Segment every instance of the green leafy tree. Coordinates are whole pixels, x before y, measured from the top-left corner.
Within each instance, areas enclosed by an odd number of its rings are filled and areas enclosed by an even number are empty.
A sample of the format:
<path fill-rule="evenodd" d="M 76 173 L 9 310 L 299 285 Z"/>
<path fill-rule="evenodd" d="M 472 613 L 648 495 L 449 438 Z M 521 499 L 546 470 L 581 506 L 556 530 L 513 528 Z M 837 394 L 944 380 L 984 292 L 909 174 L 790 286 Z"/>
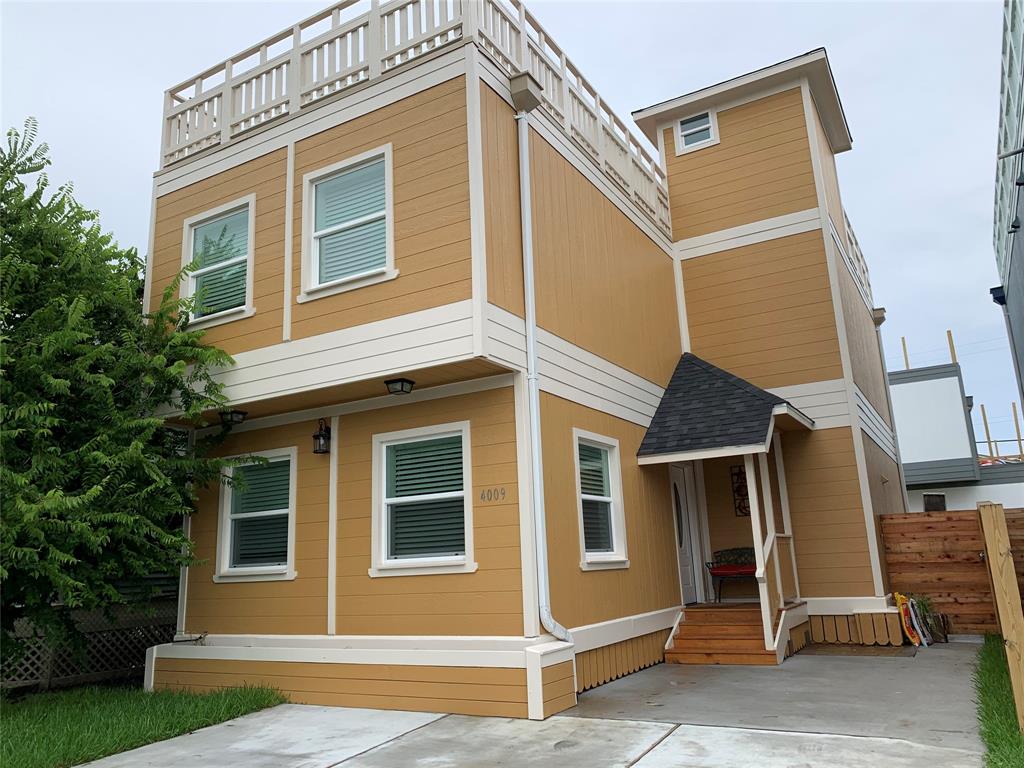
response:
<path fill-rule="evenodd" d="M 9 648 L 14 621 L 25 616 L 52 639 L 65 639 L 74 631 L 71 610 L 105 608 L 126 600 L 121 587 L 149 574 L 172 573 L 192 558 L 191 545 L 181 531 L 181 519 L 195 510 L 194 489 L 218 480 L 225 461 L 207 456 L 215 437 L 192 442 L 157 414 L 177 411 L 180 424 L 203 425 L 203 416 L 223 407 L 223 395 L 211 372 L 232 361 L 224 351 L 202 344 L 202 333 L 186 330 L 192 303 L 174 298 L 177 281 L 164 292 L 159 308 L 149 316 L 142 314 L 143 264 L 135 249 L 122 249 L 100 229 L 98 215 L 76 203 L 69 184 L 50 194 L 44 170 L 49 163 L 47 144 L 36 144 L 36 124 L 30 118 L 23 133 L 10 129 L 6 149 L 0 147 L 0 416 L 0 624 Z"/>

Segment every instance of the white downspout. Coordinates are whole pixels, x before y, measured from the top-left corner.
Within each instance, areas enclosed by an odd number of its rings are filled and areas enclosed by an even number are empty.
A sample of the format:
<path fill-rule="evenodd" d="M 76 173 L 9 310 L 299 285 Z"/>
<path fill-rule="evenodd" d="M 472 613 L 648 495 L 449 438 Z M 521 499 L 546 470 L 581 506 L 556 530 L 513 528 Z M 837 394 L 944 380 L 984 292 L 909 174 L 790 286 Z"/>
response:
<path fill-rule="evenodd" d="M 554 619 L 551 609 L 541 444 L 540 394 L 537 367 L 536 338 L 537 334 L 532 225 L 532 205 L 530 181 L 529 129 L 528 110 L 537 105 L 528 96 L 522 98 L 524 91 L 528 94 L 536 81 L 528 75 L 522 74 L 513 79 L 526 78 L 533 82 L 519 81 L 524 84 L 519 91 L 513 82 L 513 100 L 523 107 L 516 114 L 518 144 L 522 250 L 524 285 L 525 326 L 527 367 L 527 406 L 530 424 L 531 492 L 534 516 L 539 617 L 543 628 L 557 639 L 572 642 L 571 633 Z"/>

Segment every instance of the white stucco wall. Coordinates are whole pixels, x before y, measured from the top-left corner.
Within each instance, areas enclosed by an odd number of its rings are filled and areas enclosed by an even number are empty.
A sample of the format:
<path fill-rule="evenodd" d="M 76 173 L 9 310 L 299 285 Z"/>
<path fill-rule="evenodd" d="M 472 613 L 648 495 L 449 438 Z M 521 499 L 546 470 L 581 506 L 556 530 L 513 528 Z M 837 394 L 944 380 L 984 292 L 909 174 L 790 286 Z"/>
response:
<path fill-rule="evenodd" d="M 958 379 L 953 376 L 934 379 L 893 384 L 891 390 L 892 405 L 903 463 L 956 459 L 973 456 L 968 426 Z"/>
<path fill-rule="evenodd" d="M 946 509 L 950 511 L 975 509 L 980 501 L 989 501 L 1002 504 L 1006 508 L 1024 508 L 1024 483 L 1009 483 L 1005 484 L 981 484 L 966 486 L 929 488 L 921 489 L 917 488 L 908 490 L 909 512 L 924 512 L 922 495 L 926 493 L 942 493 L 946 495 Z"/>

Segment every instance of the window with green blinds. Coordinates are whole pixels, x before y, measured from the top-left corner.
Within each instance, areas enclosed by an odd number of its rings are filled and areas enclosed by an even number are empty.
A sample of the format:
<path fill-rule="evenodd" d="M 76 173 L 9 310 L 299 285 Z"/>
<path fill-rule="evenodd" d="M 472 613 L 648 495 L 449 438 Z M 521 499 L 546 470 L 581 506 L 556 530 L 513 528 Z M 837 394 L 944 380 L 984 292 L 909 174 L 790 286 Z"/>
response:
<path fill-rule="evenodd" d="M 580 441 L 578 445 L 579 477 L 581 496 L 584 542 L 585 551 L 589 553 L 608 553 L 614 551 L 614 540 L 612 518 L 612 503 L 609 473 L 609 449 Z"/>
<path fill-rule="evenodd" d="M 386 538 L 387 558 L 392 559 L 455 556 L 465 555 L 465 499 L 463 469 L 463 439 L 461 434 L 385 445 L 385 501 L 387 534 Z"/>
<path fill-rule="evenodd" d="M 229 514 L 230 526 L 230 567 L 237 568 L 286 565 L 288 557 L 291 466 L 290 459 L 276 459 L 267 463 L 235 467 L 233 477 L 238 486 L 232 488 Z"/>
<path fill-rule="evenodd" d="M 379 157 L 315 183 L 313 187 L 314 208 L 313 237 L 314 248 L 315 284 L 322 285 L 336 282 L 383 270 L 387 265 L 386 179 L 384 157 Z"/>
<path fill-rule="evenodd" d="M 195 316 L 199 318 L 242 306 L 246 304 L 249 243 L 249 207 L 219 216 L 192 228 L 192 260 L 197 266 L 190 276 L 193 288 L 192 293 L 196 298 Z"/>

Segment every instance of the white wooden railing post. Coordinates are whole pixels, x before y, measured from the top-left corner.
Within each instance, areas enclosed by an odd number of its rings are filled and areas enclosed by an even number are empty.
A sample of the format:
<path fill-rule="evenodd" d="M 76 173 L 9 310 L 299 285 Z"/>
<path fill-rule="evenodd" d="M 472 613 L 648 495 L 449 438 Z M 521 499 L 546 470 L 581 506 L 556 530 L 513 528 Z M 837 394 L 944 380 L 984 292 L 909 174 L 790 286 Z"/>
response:
<path fill-rule="evenodd" d="M 371 0 L 367 32 L 367 53 L 368 75 L 371 80 L 380 75 L 382 70 L 382 61 L 385 50 L 383 32 L 383 28 L 379 0 Z"/>
<path fill-rule="evenodd" d="M 571 135 L 570 99 L 569 93 L 568 70 L 565 53 L 560 50 L 559 61 L 560 59 L 561 84 L 563 123 L 566 130 Z"/>
<path fill-rule="evenodd" d="M 298 24 L 292 28 L 292 43 L 288 65 L 287 88 L 288 112 L 293 113 L 298 111 L 301 107 L 301 96 L 303 81 L 301 61 L 301 28 Z"/>
<path fill-rule="evenodd" d="M 228 60 L 225 64 L 224 71 L 224 81 L 222 85 L 221 112 L 220 118 L 221 120 L 220 130 L 221 136 L 220 140 L 221 144 L 225 144 L 231 139 L 232 125 L 235 116 L 234 109 L 234 89 L 232 83 L 232 61 Z"/>
<path fill-rule="evenodd" d="M 529 47 L 528 24 L 526 8 L 525 3 L 519 0 L 517 5 L 519 16 L 520 38 L 520 60 L 518 64 L 521 71 L 529 71 L 530 67 Z"/>
<path fill-rule="evenodd" d="M 464 0 L 462 7 L 462 37 L 466 40 L 474 40 L 478 39 L 478 31 L 482 22 L 482 0 Z"/>
<path fill-rule="evenodd" d="M 167 163 L 167 159 L 170 149 L 170 119 L 168 116 L 174 104 L 174 100 L 170 91 L 165 91 L 164 104 L 164 113 L 161 140 L 161 148 L 159 162 L 159 167 L 163 167 Z"/>
<path fill-rule="evenodd" d="M 744 454 L 745 476 L 754 545 L 756 575 L 759 592 L 759 598 L 765 644 L 766 650 L 773 650 L 774 640 L 772 633 L 772 620 L 769 609 L 767 587 L 765 580 L 765 562 L 763 546 L 763 534 L 760 521 L 760 508 L 754 463 L 753 454 Z"/>

